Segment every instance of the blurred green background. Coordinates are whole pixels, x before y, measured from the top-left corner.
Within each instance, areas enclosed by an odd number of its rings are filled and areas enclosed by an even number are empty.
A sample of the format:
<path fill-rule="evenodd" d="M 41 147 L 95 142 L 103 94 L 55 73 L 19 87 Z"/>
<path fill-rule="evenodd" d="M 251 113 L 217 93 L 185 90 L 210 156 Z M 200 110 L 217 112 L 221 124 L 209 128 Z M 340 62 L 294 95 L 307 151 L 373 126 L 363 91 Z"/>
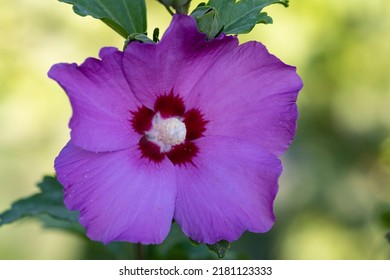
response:
<path fill-rule="evenodd" d="M 263 42 L 271 52 L 287 63 L 296 66 L 305 84 L 298 101 L 300 115 L 296 139 L 283 158 L 284 172 L 280 181 L 280 191 L 275 203 L 277 222 L 268 234 L 246 234 L 238 241 L 233 243 L 227 258 L 272 259 L 390 259 L 390 245 L 384 236 L 390 228 L 380 217 L 390 209 L 390 3 L 386 0 L 326 0 L 292 0 L 288 9 L 275 5 L 266 9 L 274 20 L 273 26 L 258 25 L 249 35 L 241 36 L 240 41 L 255 40 Z M 101 22 L 88 17 L 82 18 L 72 12 L 71 6 L 52 0 L 33 1 L 29 0 L 1 1 L 0 23 L 0 213 L 9 208 L 12 202 L 37 192 L 35 185 L 44 174 L 53 174 L 53 160 L 69 137 L 68 122 L 71 112 L 67 98 L 58 85 L 47 77 L 47 72 L 52 64 L 63 61 L 80 63 L 90 56 L 96 57 L 100 48 L 109 45 L 122 48 L 123 40 Z M 102 246 L 65 232 L 45 229 L 35 219 L 25 219 L 0 228 L 0 259 L 72 259 L 109 257 L 99 255 Z M 174 227 L 166 243 L 160 247 L 150 246 L 146 249 L 154 253 L 155 258 L 165 258 L 169 253 L 172 258 L 183 258 L 187 250 L 190 258 L 206 258 L 212 256 L 204 246 L 197 248 L 189 244 L 178 228 Z M 171 16 L 155 1 L 147 1 L 149 35 L 156 26 L 165 31 Z M 124 257 L 131 257 L 133 245 L 127 244 L 129 255 Z"/>

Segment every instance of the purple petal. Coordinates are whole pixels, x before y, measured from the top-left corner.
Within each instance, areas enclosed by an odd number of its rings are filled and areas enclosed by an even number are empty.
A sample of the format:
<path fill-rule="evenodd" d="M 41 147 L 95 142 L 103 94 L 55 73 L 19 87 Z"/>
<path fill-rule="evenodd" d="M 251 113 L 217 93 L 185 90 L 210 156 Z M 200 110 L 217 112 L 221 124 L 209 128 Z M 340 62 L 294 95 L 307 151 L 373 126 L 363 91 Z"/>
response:
<path fill-rule="evenodd" d="M 278 187 L 278 178 L 281 172 L 281 163 L 276 157 L 259 146 L 239 139 L 220 137 L 204 137 L 195 141 L 199 148 L 199 155 L 193 159 L 193 164 L 184 165 L 177 167 L 178 189 L 174 218 L 181 227 L 184 233 L 196 241 L 212 244 L 221 240 L 234 241 L 246 230 L 253 232 L 266 232 L 271 228 L 274 222 L 273 203 Z"/>
<path fill-rule="evenodd" d="M 295 131 L 298 114 L 296 104 L 297 95 L 302 86 L 302 82 L 294 67 L 288 66 L 274 56 L 269 54 L 265 47 L 259 43 L 249 42 L 238 47 L 222 56 L 211 66 L 206 62 L 203 66 L 208 70 L 192 89 L 186 100 L 187 106 L 201 108 L 209 121 L 205 135 L 217 135 L 231 137 L 235 137 L 252 142 L 261 146 L 278 156 L 284 152 L 292 141 Z M 181 71 L 182 75 L 189 75 L 189 71 Z"/>
<path fill-rule="evenodd" d="M 205 63 L 211 66 L 213 62 L 230 49 L 238 45 L 238 40 L 233 37 L 226 37 L 223 39 L 216 39 L 212 41 L 206 41 L 206 36 L 198 31 L 195 20 L 192 17 L 180 15 L 174 15 L 172 22 L 159 43 L 157 44 L 147 44 L 135 42 L 130 44 L 125 51 L 124 62 L 125 72 L 134 93 L 141 102 L 147 107 L 152 108 L 157 96 L 172 93 L 185 97 L 196 82 L 203 77 L 206 70 Z M 181 71 L 186 71 L 187 75 L 180 75 Z"/>
<path fill-rule="evenodd" d="M 101 50 L 101 60 L 89 58 L 81 65 L 61 63 L 53 66 L 49 72 L 49 76 L 60 84 L 66 92 L 70 100 L 74 112 L 69 125 L 72 130 L 71 135 L 72 142 L 77 146 L 90 151 L 113 151 L 127 148 L 133 145 L 139 141 L 139 137 L 132 128 L 129 119 L 132 117 L 130 111 L 136 110 L 138 102 L 132 93 L 123 72 L 122 61 L 123 54 L 114 48 L 105 48 Z"/>
<path fill-rule="evenodd" d="M 140 242 L 144 244 L 161 243 L 168 234 L 171 224 L 175 205 L 176 191 L 176 180 L 173 165 L 167 160 L 157 164 L 140 158 L 140 152 L 134 148 L 113 152 L 95 153 L 82 150 L 69 142 L 64 148 L 56 159 L 55 166 L 59 181 L 64 187 L 66 205 L 70 210 L 80 210 L 80 222 L 87 230 L 89 238 L 107 243 L 114 241 Z"/>

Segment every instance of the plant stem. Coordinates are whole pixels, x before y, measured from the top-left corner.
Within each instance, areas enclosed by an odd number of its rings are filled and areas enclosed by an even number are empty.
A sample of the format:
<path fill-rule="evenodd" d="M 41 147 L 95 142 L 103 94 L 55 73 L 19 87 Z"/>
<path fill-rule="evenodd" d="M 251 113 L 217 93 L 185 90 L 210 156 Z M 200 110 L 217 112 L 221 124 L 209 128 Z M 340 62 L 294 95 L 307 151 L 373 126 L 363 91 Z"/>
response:
<path fill-rule="evenodd" d="M 135 256 L 137 260 L 144 260 L 144 246 L 142 244 L 138 243 L 136 244 L 135 245 Z"/>

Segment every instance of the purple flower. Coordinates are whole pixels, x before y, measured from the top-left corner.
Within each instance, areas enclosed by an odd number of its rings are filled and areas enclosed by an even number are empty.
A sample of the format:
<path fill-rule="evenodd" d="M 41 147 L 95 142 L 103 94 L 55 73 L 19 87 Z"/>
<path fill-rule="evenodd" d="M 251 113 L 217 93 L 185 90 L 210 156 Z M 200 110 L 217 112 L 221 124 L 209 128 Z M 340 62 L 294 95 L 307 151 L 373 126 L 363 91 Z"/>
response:
<path fill-rule="evenodd" d="M 235 241 L 244 231 L 267 232 L 274 223 L 273 204 L 282 168 L 278 157 L 287 149 L 295 134 L 297 114 L 296 99 L 302 83 L 294 68 L 285 64 L 269 53 L 261 43 L 251 42 L 239 45 L 236 36 L 222 36 L 211 41 L 205 40 L 205 35 L 198 32 L 194 18 L 176 15 L 159 44 L 131 43 L 124 52 L 111 48 L 103 48 L 100 53 L 101 60 L 89 58 L 81 65 L 61 63 L 52 67 L 48 75 L 61 85 L 69 97 L 74 112 L 70 122 L 71 139 L 54 161 L 58 179 L 64 187 L 65 203 L 70 210 L 80 210 L 79 219 L 91 239 L 104 242 L 119 241 L 139 242 L 144 244 L 161 243 L 166 237 L 174 219 L 187 236 L 196 241 L 211 244 L 221 240 Z"/>

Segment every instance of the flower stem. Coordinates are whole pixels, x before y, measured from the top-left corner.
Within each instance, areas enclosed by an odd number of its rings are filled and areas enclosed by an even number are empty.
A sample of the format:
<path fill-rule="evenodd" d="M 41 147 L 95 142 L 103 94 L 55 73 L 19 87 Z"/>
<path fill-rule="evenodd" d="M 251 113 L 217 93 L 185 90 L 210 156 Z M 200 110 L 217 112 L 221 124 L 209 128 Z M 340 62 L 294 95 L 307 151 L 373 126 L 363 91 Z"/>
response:
<path fill-rule="evenodd" d="M 134 245 L 135 247 L 135 256 L 137 260 L 144 260 L 144 246 L 142 244 L 138 243 Z"/>

